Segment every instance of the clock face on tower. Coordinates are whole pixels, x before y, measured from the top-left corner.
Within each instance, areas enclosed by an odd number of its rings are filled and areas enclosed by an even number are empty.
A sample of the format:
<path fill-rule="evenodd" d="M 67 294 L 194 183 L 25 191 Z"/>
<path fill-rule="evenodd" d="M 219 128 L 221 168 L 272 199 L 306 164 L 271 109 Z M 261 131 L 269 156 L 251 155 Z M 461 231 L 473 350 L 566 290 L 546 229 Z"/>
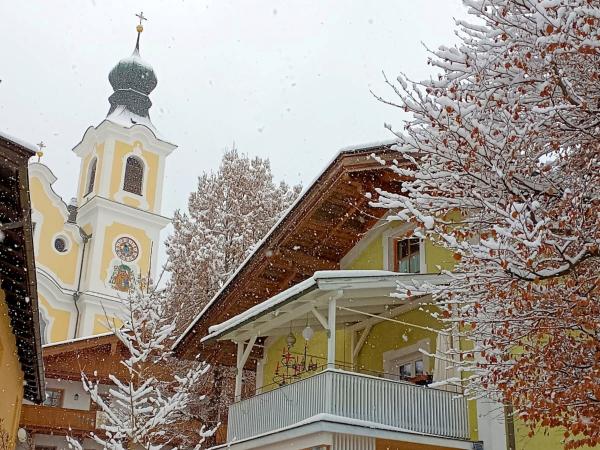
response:
<path fill-rule="evenodd" d="M 137 258 L 139 254 L 139 250 L 138 246 L 134 240 L 128 237 L 121 237 L 116 241 L 115 246 L 115 253 L 122 261 L 129 262 L 133 261 Z"/>

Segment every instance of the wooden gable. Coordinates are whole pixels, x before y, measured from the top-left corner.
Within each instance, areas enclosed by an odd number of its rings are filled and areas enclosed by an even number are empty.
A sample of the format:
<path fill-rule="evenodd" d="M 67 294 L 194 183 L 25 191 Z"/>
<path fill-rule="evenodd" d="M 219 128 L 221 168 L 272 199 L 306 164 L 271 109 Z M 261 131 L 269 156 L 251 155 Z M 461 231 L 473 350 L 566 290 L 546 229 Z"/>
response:
<path fill-rule="evenodd" d="M 85 373 L 88 377 L 106 384 L 113 384 L 109 379 L 109 373 L 119 377 L 127 377 L 125 367 L 119 362 L 128 354 L 126 350 L 114 334 L 97 336 L 45 346 L 43 350 L 43 354 L 46 378 L 51 378 L 67 380 L 81 380 L 81 372 Z"/>
<path fill-rule="evenodd" d="M 192 358 L 199 353 L 211 363 L 234 365 L 235 351 L 231 343 L 201 344 L 200 339 L 208 334 L 209 326 L 223 322 L 282 291 L 312 276 L 316 271 L 339 269 L 340 261 L 356 244 L 386 213 L 385 209 L 371 207 L 366 194 L 374 192 L 376 188 L 399 191 L 400 178 L 370 156 L 374 153 L 381 159 L 388 161 L 398 157 L 398 153 L 390 149 L 389 144 L 341 152 L 265 239 L 255 252 L 229 281 L 180 340 L 175 352 L 186 358 Z"/>

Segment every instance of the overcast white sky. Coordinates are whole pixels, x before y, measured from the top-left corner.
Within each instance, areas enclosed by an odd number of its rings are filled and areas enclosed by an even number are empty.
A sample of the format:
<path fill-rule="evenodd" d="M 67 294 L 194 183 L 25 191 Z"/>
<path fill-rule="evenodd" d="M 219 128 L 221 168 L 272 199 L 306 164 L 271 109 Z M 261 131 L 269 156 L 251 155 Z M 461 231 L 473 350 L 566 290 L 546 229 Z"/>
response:
<path fill-rule="evenodd" d="M 391 138 L 383 123 L 402 124 L 400 112 L 377 102 L 368 91 L 387 93 L 381 71 L 393 78 L 401 71 L 419 80 L 432 73 L 422 42 L 431 48 L 456 42 L 453 19 L 466 16 L 461 0 L 188 0 L 184 1 L 62 0 L 0 0 L 0 130 L 35 144 L 42 139 L 48 146 L 44 160 L 58 178 L 55 189 L 66 201 L 75 194 L 79 161 L 71 151 L 89 125 L 97 125 L 106 115 L 112 90 L 106 76 L 115 63 L 134 49 L 136 13 L 142 10 L 148 18 L 142 38 L 140 55 L 154 67 L 159 83 L 152 95 L 152 121 L 164 138 L 180 146 L 167 160 L 163 213 L 170 216 L 175 208 L 183 208 L 200 172 L 217 168 L 223 149 L 234 141 L 242 152 L 270 158 L 276 179 L 307 185 L 341 147 Z"/>

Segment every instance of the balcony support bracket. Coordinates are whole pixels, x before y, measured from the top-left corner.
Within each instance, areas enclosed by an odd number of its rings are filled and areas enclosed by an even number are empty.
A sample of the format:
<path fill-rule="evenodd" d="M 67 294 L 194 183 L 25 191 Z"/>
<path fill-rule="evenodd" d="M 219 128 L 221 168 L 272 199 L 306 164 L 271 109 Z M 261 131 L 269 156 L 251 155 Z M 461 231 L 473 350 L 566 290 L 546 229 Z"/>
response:
<path fill-rule="evenodd" d="M 257 339 L 257 335 L 253 335 L 249 340 L 247 344 L 243 342 L 237 342 L 237 361 L 236 368 L 235 391 L 235 401 L 239 401 L 241 398 L 243 378 L 243 371 L 245 364 L 247 361 L 254 345 Z"/>
<path fill-rule="evenodd" d="M 311 311 L 312 313 L 322 326 L 325 330 L 329 331 L 329 325 L 327 321 L 323 316 L 316 308 L 312 307 Z"/>
<path fill-rule="evenodd" d="M 372 326 L 368 325 L 363 331 L 356 345 L 357 346 L 353 346 L 352 351 L 352 363 L 353 365 L 355 361 L 362 348 L 365 343 L 368 336 L 371 330 Z M 352 333 L 356 333 L 353 330 Z"/>

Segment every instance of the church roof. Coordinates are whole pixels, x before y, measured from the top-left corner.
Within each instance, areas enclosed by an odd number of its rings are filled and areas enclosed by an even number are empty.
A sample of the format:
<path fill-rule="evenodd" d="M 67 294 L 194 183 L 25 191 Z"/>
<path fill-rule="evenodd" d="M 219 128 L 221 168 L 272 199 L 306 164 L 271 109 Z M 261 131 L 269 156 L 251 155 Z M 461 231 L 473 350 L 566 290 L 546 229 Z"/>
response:
<path fill-rule="evenodd" d="M 108 120 L 126 127 L 130 127 L 136 124 L 145 125 L 155 131 L 149 115 L 149 110 L 152 105 L 149 95 L 155 88 L 157 84 L 157 78 L 152 66 L 141 58 L 139 49 L 140 37 L 143 27 L 138 26 L 138 35 L 135 48 L 131 56 L 121 59 L 110 72 L 108 78 L 114 91 L 109 98 L 110 106 L 107 116 Z"/>

